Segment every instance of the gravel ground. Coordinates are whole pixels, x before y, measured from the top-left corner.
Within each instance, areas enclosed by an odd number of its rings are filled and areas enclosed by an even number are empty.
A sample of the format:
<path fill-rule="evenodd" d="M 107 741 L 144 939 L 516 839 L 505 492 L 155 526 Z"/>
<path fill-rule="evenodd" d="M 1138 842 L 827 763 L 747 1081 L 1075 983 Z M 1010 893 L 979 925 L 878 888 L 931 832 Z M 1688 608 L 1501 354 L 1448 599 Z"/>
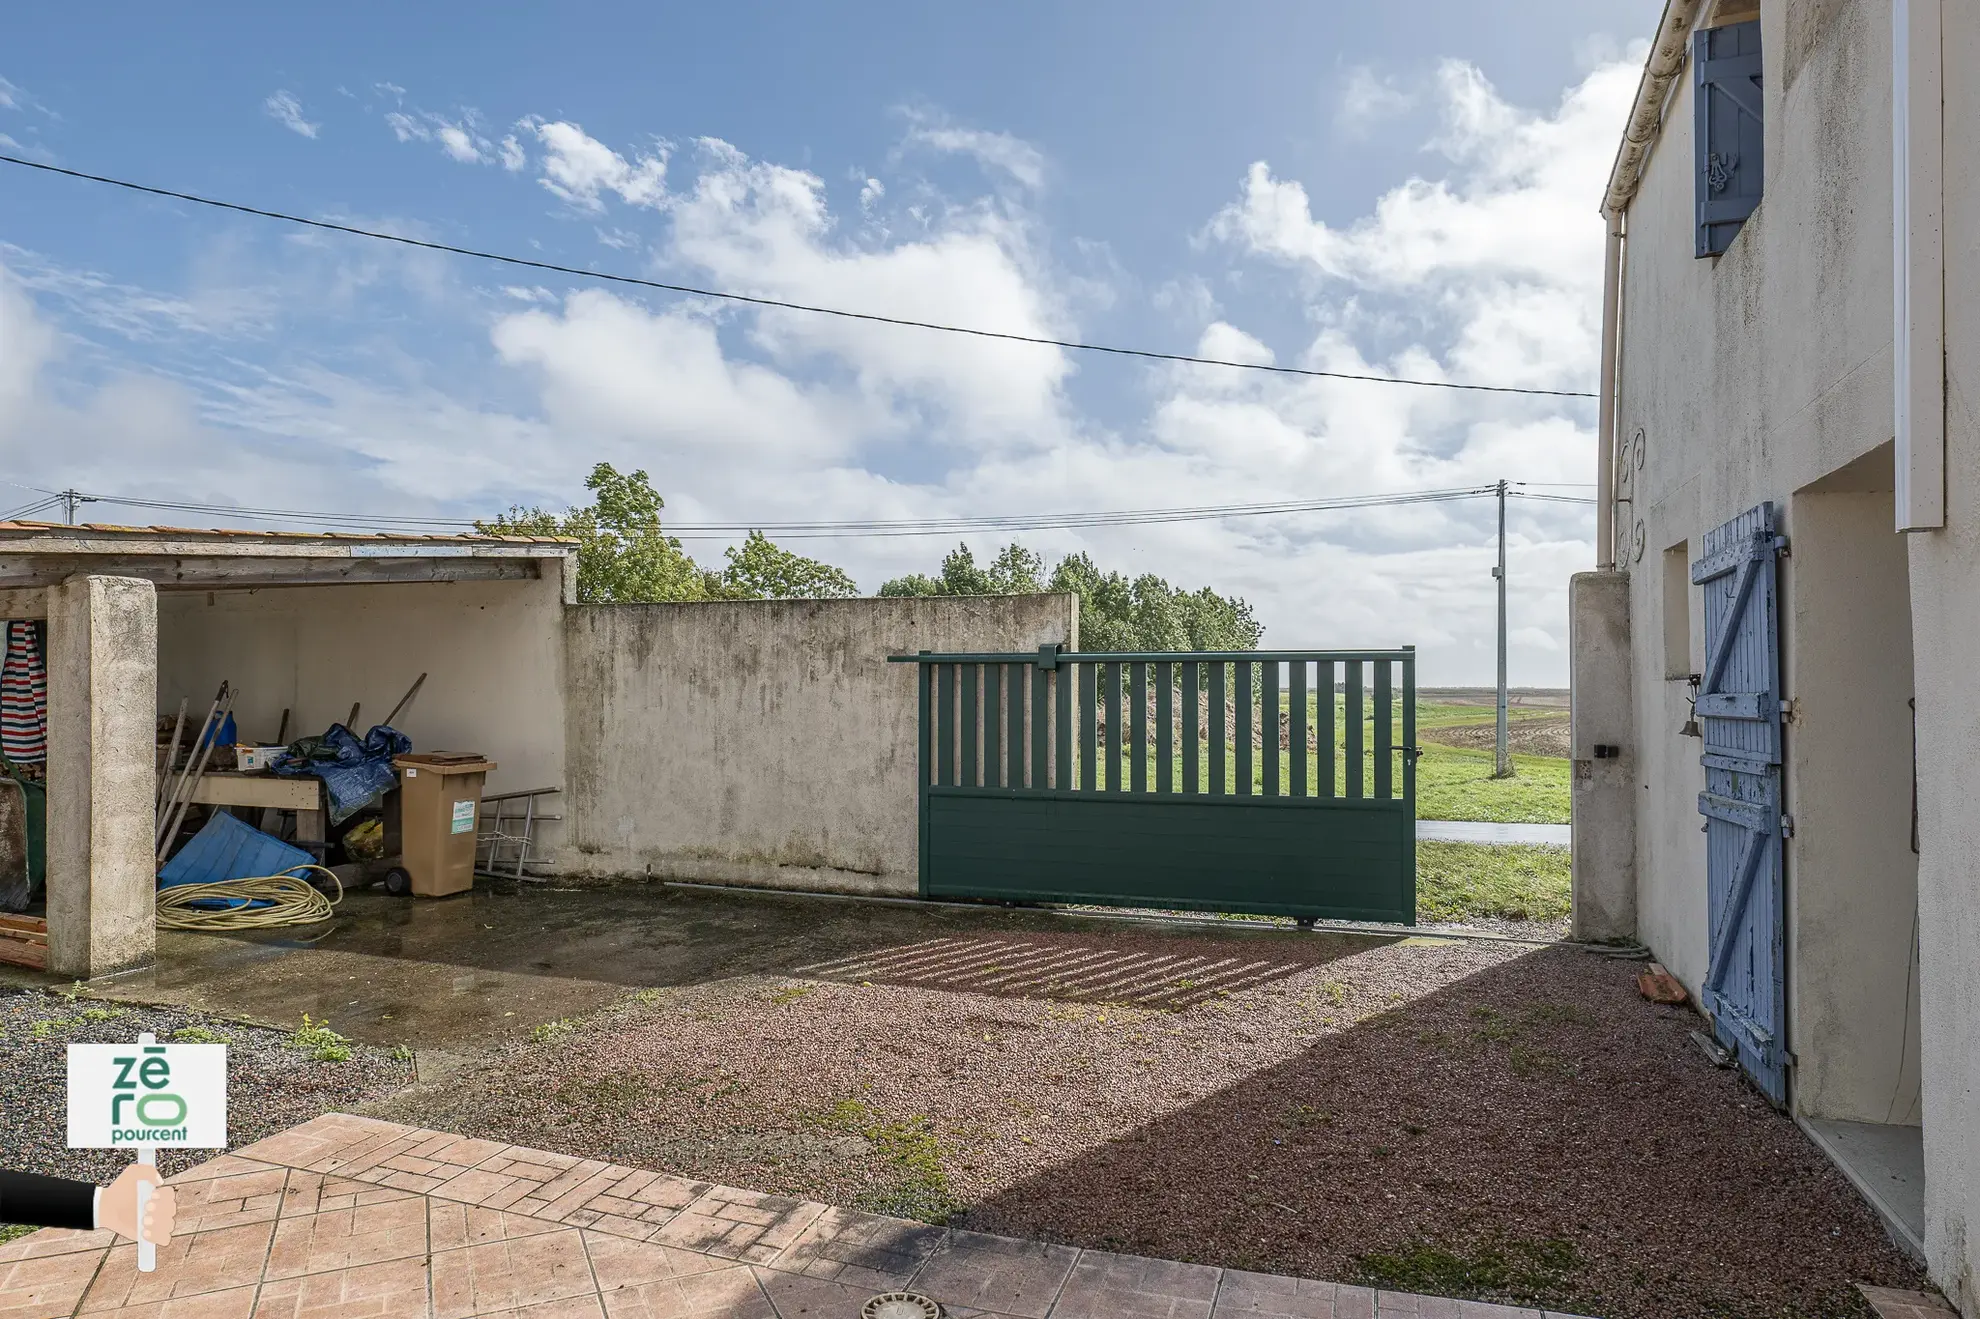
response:
<path fill-rule="evenodd" d="M 1695 1017 L 1644 1003 L 1632 986 L 1637 967 L 1573 951 L 1478 941 L 1382 943 L 1333 937 L 1221 939 L 1156 934 L 1022 934 L 1020 941 L 1124 954 L 1270 957 L 1276 969 L 1259 983 L 1206 997 L 1178 980 L 1164 1007 L 938 988 L 968 977 L 920 968 L 836 968 L 812 978 L 742 976 L 642 993 L 584 1021 L 545 1024 L 537 1039 L 442 1087 L 409 1091 L 374 1110 L 384 1116 L 754 1188 L 1132 1253 L 1546 1306 L 1613 1319 L 1866 1314 L 1853 1282 L 1917 1288 L 1922 1282 L 1839 1175 L 1734 1073 L 1713 1069 L 1686 1039 Z M 986 938 L 942 956 L 990 972 L 1024 950 Z"/>
<path fill-rule="evenodd" d="M 228 1136 L 235 1149 L 329 1111 L 346 1111 L 410 1085 L 413 1066 L 380 1049 L 352 1044 L 349 1061 L 318 1061 L 308 1052 L 289 1047 L 282 1032 L 228 1023 L 182 1009 L 151 1009 L 34 992 L 0 993 L 0 1158 L 11 1169 L 107 1182 L 130 1161 L 128 1152 L 66 1147 L 66 1044 L 71 1043 L 129 1043 L 146 1030 L 169 1042 L 175 1032 L 191 1027 L 205 1028 L 228 1045 Z M 170 1149 L 159 1151 L 158 1166 L 168 1176 L 214 1156 L 215 1151 Z"/>

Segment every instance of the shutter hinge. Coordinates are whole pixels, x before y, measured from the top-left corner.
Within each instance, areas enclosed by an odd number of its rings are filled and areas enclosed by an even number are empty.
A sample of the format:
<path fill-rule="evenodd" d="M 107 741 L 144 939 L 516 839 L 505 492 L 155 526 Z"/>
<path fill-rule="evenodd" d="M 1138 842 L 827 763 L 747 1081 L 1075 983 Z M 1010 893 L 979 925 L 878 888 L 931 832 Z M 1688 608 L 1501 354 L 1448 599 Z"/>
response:
<path fill-rule="evenodd" d="M 1783 536 L 1776 536 L 1773 541 L 1773 547 L 1778 555 L 1784 557 L 1791 557 L 1791 549 L 1789 539 Z"/>
<path fill-rule="evenodd" d="M 1788 698 L 1780 701 L 1780 713 L 1784 721 L 1791 723 L 1795 722 L 1798 714 L 1798 698 Z"/>
<path fill-rule="evenodd" d="M 1780 1058 L 1783 1065 L 1788 1068 L 1796 1068 L 1798 1064 L 1798 1058 L 1792 1050 L 1782 1049 L 1780 1053 Z"/>
<path fill-rule="evenodd" d="M 1781 817 L 1781 829 L 1785 837 L 1791 838 L 1795 835 L 1794 819 L 1791 814 L 1783 813 Z"/>

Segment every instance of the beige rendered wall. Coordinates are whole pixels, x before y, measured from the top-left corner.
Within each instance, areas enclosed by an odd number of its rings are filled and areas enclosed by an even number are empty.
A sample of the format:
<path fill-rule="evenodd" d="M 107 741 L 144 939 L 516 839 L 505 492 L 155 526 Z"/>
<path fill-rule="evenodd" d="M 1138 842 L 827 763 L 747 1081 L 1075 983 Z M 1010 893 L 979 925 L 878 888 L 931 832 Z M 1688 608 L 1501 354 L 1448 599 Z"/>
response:
<path fill-rule="evenodd" d="M 1788 807 L 1796 822 L 1788 891 L 1789 1043 L 1799 1060 L 1795 1081 L 1796 1109 L 1812 1116 L 1881 1123 L 1918 1124 L 1919 1003 L 1914 949 L 1917 859 L 1911 849 L 1912 765 L 1912 640 L 1906 538 L 1893 534 L 1890 449 L 1885 445 L 1865 460 L 1793 496 L 1792 582 L 1784 623 L 1793 640 L 1784 665 L 1796 712 L 1786 731 Z"/>
<path fill-rule="evenodd" d="M 1636 937 L 1637 903 L 1634 836 L 1635 784 L 1628 578 L 1618 572 L 1576 574 L 1570 584 L 1572 775 L 1572 933 L 1581 940 L 1627 939 Z M 1596 745 L 1617 746 L 1620 756 L 1596 759 Z"/>
<path fill-rule="evenodd" d="M 887 656 L 919 652 L 1032 652 L 1046 643 L 1077 644 L 1077 599 L 1035 596 L 577 606 L 568 613 L 570 869 L 591 876 L 633 875 L 844 892 L 914 894 L 918 885 L 916 665 L 887 663 Z"/>
<path fill-rule="evenodd" d="M 1777 500 L 1793 537 L 1791 494 L 1889 441 L 1891 434 L 1890 0 L 1771 0 L 1761 6 L 1766 96 L 1766 196 L 1725 255 L 1695 259 L 1691 76 L 1682 73 L 1627 224 L 1618 413 L 1630 498 L 1617 520 L 1633 544 L 1639 521 L 1643 551 L 1619 565 L 1630 574 L 1637 783 L 1636 839 L 1639 937 L 1694 991 L 1706 970 L 1706 887 L 1697 793 L 1704 787 L 1697 740 L 1679 735 L 1688 713 L 1687 685 L 1667 661 L 1665 550 L 1698 558 L 1704 532 L 1763 500 Z M 1848 826 L 1846 820 L 1803 820 L 1788 851 L 1788 884 L 1802 853 L 1822 846 L 1821 829 Z M 1792 566 L 1784 574 L 1784 648 L 1795 649 Z M 1694 617 L 1693 647 L 1703 646 Z"/>
<path fill-rule="evenodd" d="M 386 716 L 422 671 L 429 676 L 399 726 L 421 750 L 477 750 L 499 763 L 487 791 L 564 785 L 564 661 L 561 566 L 551 560 L 546 578 L 523 581 L 317 586 L 224 592 L 162 592 L 159 599 L 158 709 L 169 716 L 187 696 L 190 721 L 200 719 L 223 678 L 237 688 L 236 718 L 242 739 L 273 739 L 287 707 L 291 739 L 345 720 L 353 701 L 360 704 L 359 733 Z M 544 831 L 545 846 L 558 843 L 553 825 Z"/>
<path fill-rule="evenodd" d="M 1921 854 L 1918 867 L 1927 1257 L 1933 1280 L 1973 1319 L 1980 1319 L 1980 677 L 1980 420 L 1980 253 L 1973 238 L 1980 231 L 1980 83 L 1969 72 L 1980 67 L 1980 6 L 1948 0 L 1944 12 L 1944 226 L 1946 239 L 1947 526 L 1908 537 L 1917 698 Z"/>

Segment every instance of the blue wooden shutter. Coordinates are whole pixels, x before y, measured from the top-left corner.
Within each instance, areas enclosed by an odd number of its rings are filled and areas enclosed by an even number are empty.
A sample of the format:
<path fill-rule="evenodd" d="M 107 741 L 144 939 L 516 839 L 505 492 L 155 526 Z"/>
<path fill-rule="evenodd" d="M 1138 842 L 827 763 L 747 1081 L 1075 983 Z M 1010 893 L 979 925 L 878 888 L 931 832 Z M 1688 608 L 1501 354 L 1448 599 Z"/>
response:
<path fill-rule="evenodd" d="M 1696 32 L 1693 47 L 1697 221 L 1697 257 L 1715 256 L 1726 251 L 1743 223 L 1761 201 L 1763 177 L 1763 112 L 1760 22 L 1755 20 Z"/>
<path fill-rule="evenodd" d="M 1709 965 L 1700 998 L 1719 1038 L 1773 1103 L 1786 1104 L 1785 1052 L 1782 737 L 1776 585 L 1778 555 L 1784 543 L 1776 533 L 1775 507 L 1766 502 L 1705 535 L 1705 556 L 1692 565 L 1692 581 L 1703 589 L 1707 659 L 1695 706 L 1702 729 L 1706 789 L 1698 798 L 1706 823 Z"/>

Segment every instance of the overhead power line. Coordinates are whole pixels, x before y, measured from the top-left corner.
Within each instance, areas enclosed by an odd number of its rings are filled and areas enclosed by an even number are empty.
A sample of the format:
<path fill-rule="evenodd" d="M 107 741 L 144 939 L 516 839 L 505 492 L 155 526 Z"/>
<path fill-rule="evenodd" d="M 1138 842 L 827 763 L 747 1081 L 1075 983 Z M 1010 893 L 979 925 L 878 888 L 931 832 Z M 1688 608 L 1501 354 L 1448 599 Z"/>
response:
<path fill-rule="evenodd" d="M 512 255 L 490 252 L 301 216 L 1 154 L 0 162 L 131 191 L 316 229 L 535 270 L 692 296 L 853 320 L 1078 351 L 1184 364 L 1220 367 L 1285 375 L 1515 395 L 1588 399 L 1599 397 L 1593 392 L 1431 380 L 1334 371 L 1220 359 L 932 322 L 658 281 L 635 276 L 584 269 Z"/>
<path fill-rule="evenodd" d="M 665 524 L 665 532 L 685 540 L 726 540 L 753 530 L 787 540 L 957 535 L 1150 525 L 1453 502 L 1492 496 L 1495 484 L 1263 503 L 1240 503 L 1183 507 L 921 519 L 794 522 L 682 522 Z M 246 507 L 70 491 L 78 500 L 165 512 L 190 513 L 245 520 L 414 535 L 429 529 L 461 530 L 475 526 L 478 520 Z M 1584 504 L 1593 500 L 1510 491 L 1512 495 L 1546 502 Z M 60 502 L 56 495 L 9 516 L 19 517 Z"/>

